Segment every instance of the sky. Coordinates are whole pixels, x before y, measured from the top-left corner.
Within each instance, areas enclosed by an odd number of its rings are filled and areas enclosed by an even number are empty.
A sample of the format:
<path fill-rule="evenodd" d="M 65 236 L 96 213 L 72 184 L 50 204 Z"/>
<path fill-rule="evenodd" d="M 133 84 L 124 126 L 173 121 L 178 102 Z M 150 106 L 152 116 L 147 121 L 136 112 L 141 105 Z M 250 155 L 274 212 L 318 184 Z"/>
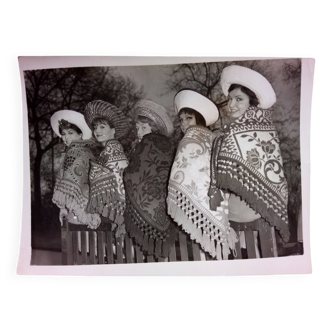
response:
<path fill-rule="evenodd" d="M 126 67 L 117 67 L 117 71 L 122 75 L 132 78 L 139 86 L 143 84 L 146 94 L 146 98 L 159 104 L 165 108 L 173 108 L 173 99 L 176 92 L 166 93 L 164 84 L 168 77 L 167 74 L 168 66 L 128 66 Z"/>

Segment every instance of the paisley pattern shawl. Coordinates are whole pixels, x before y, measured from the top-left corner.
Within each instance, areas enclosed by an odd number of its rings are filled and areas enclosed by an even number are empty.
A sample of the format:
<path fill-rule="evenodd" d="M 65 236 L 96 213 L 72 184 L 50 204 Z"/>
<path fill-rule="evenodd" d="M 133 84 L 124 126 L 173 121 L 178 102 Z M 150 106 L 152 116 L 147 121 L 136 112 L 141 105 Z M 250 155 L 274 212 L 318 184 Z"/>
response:
<path fill-rule="evenodd" d="M 166 204 L 167 186 L 174 155 L 174 148 L 169 139 L 159 134 L 152 133 L 145 135 L 134 151 L 130 160 L 128 168 L 125 171 L 124 177 L 126 196 L 126 207 L 125 220 L 126 228 L 132 238 L 141 246 L 143 250 L 158 257 L 167 257 L 170 251 L 170 247 L 175 241 L 175 226 L 166 211 Z"/>
<path fill-rule="evenodd" d="M 218 207 L 217 196 L 213 194 L 216 187 L 225 190 L 229 190 L 242 198 L 272 226 L 276 227 L 285 241 L 289 240 L 288 213 L 287 215 L 288 192 L 287 183 L 285 178 L 282 159 L 279 144 L 279 138 L 271 118 L 272 111 L 253 107 L 249 107 L 247 111 L 233 123 L 228 126 L 223 137 L 217 138 L 214 143 L 212 159 L 211 190 L 210 188 L 211 204 L 211 208 Z"/>
<path fill-rule="evenodd" d="M 223 253 L 228 256 L 229 246 L 232 250 L 237 240 L 234 231 L 230 228 L 228 220 L 228 203 L 225 199 L 215 211 L 210 210 L 208 192 L 210 185 L 210 165 L 211 149 L 214 136 L 212 132 L 206 128 L 201 126 L 191 126 L 186 132 L 178 147 L 169 182 L 167 203 L 169 213 L 174 219 L 186 232 L 190 234 L 191 239 L 196 240 L 206 252 L 210 253 L 213 257 L 217 257 L 218 248 L 222 245 Z M 223 196 L 222 191 L 219 195 Z"/>
<path fill-rule="evenodd" d="M 95 160 L 100 152 L 99 146 L 93 140 L 74 141 L 67 147 L 62 159 L 57 177 L 52 201 L 60 208 L 67 208 L 67 210 L 75 215 L 80 223 L 94 229 L 98 227 L 101 221 L 99 215 L 94 213 L 89 213 L 85 211 L 89 197 L 89 187 L 88 176 L 90 167 L 89 162 Z"/>
<path fill-rule="evenodd" d="M 97 162 L 91 161 L 91 167 L 89 176 L 90 186 L 90 191 L 89 202 L 86 210 L 90 212 L 98 213 L 103 217 L 109 219 L 113 224 L 112 229 L 116 229 L 116 238 L 126 233 L 123 221 L 123 216 L 125 208 L 125 195 L 123 181 L 123 172 L 128 164 L 123 148 L 119 141 L 115 140 L 111 140 L 106 143 L 105 148 L 101 153 Z"/>

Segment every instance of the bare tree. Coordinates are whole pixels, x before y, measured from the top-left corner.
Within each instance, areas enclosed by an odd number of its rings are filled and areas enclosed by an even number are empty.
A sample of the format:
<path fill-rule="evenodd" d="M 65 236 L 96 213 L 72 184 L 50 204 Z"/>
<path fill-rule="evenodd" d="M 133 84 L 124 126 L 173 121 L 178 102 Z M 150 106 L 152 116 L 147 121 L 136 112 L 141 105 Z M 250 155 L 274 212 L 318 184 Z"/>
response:
<path fill-rule="evenodd" d="M 53 148 L 59 141 L 55 136 L 50 125 L 50 118 L 55 111 L 66 109 L 71 109 L 82 113 L 87 103 L 93 100 L 99 99 L 112 103 L 127 113 L 134 103 L 138 100 L 143 97 L 143 88 L 137 87 L 135 83 L 128 78 L 124 78 L 118 74 L 114 69 L 107 67 L 86 67 L 82 68 L 66 68 L 28 71 L 24 72 L 25 78 L 29 128 L 30 148 L 30 163 L 32 178 L 32 200 L 36 209 L 42 205 L 41 176 L 42 161 L 45 154 Z M 43 167 L 43 172 L 51 168 L 48 166 Z"/>
<path fill-rule="evenodd" d="M 218 107 L 224 99 L 222 93 L 220 83 L 220 75 L 223 69 L 226 65 L 226 63 L 218 62 L 212 62 L 210 63 L 204 63 L 182 64 L 170 67 L 169 78 L 166 82 L 166 87 L 171 91 L 178 91 L 185 88 L 192 89 L 206 96 L 215 102 Z"/>
<path fill-rule="evenodd" d="M 300 76 L 301 78 L 302 64 L 301 59 L 292 59 L 285 63 L 284 62 L 282 74 L 283 74 L 283 80 L 285 83 L 289 83 L 291 81 L 295 81 L 295 80 L 299 82 Z M 298 88 L 300 85 L 300 83 L 298 83 L 297 86 Z"/>

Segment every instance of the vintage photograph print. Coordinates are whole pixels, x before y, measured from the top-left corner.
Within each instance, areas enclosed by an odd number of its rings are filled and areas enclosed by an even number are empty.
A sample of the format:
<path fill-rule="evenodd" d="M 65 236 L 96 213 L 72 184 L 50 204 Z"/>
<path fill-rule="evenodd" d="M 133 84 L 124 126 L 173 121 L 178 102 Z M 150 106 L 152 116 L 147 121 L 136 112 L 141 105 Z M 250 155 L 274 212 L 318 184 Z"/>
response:
<path fill-rule="evenodd" d="M 309 192 L 304 192 L 303 183 L 309 184 L 308 171 L 305 177 L 301 165 L 309 162 L 309 121 L 301 125 L 301 117 L 310 118 L 313 60 L 296 58 L 252 59 L 229 58 L 216 61 L 208 58 L 199 61 L 170 58 L 170 62 L 153 63 L 153 59 L 117 58 L 53 58 L 21 57 L 19 61 L 22 81 L 23 114 L 25 126 L 25 180 L 29 188 L 24 200 L 26 207 L 23 219 L 21 253 L 18 270 L 23 274 L 114 274 L 131 274 L 130 270 L 121 271 L 119 266 L 132 265 L 132 274 L 145 274 L 145 267 L 158 263 L 158 269 L 147 274 L 180 274 L 188 268 L 188 274 L 200 274 L 204 263 L 208 267 L 207 274 L 228 274 L 310 273 L 309 235 L 309 216 L 302 212 L 304 195 L 309 206 Z M 300 141 L 303 134 L 308 139 Z"/>

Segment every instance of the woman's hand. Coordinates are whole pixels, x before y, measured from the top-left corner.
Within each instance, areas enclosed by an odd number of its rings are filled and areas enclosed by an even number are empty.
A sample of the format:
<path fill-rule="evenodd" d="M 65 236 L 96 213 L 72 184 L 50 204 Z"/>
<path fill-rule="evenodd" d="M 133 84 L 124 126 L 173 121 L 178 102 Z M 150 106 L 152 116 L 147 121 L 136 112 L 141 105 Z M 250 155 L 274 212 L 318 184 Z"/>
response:
<path fill-rule="evenodd" d="M 68 210 L 65 208 L 61 208 L 60 210 L 59 219 L 62 227 L 63 224 L 63 221 L 65 221 L 68 215 Z"/>

